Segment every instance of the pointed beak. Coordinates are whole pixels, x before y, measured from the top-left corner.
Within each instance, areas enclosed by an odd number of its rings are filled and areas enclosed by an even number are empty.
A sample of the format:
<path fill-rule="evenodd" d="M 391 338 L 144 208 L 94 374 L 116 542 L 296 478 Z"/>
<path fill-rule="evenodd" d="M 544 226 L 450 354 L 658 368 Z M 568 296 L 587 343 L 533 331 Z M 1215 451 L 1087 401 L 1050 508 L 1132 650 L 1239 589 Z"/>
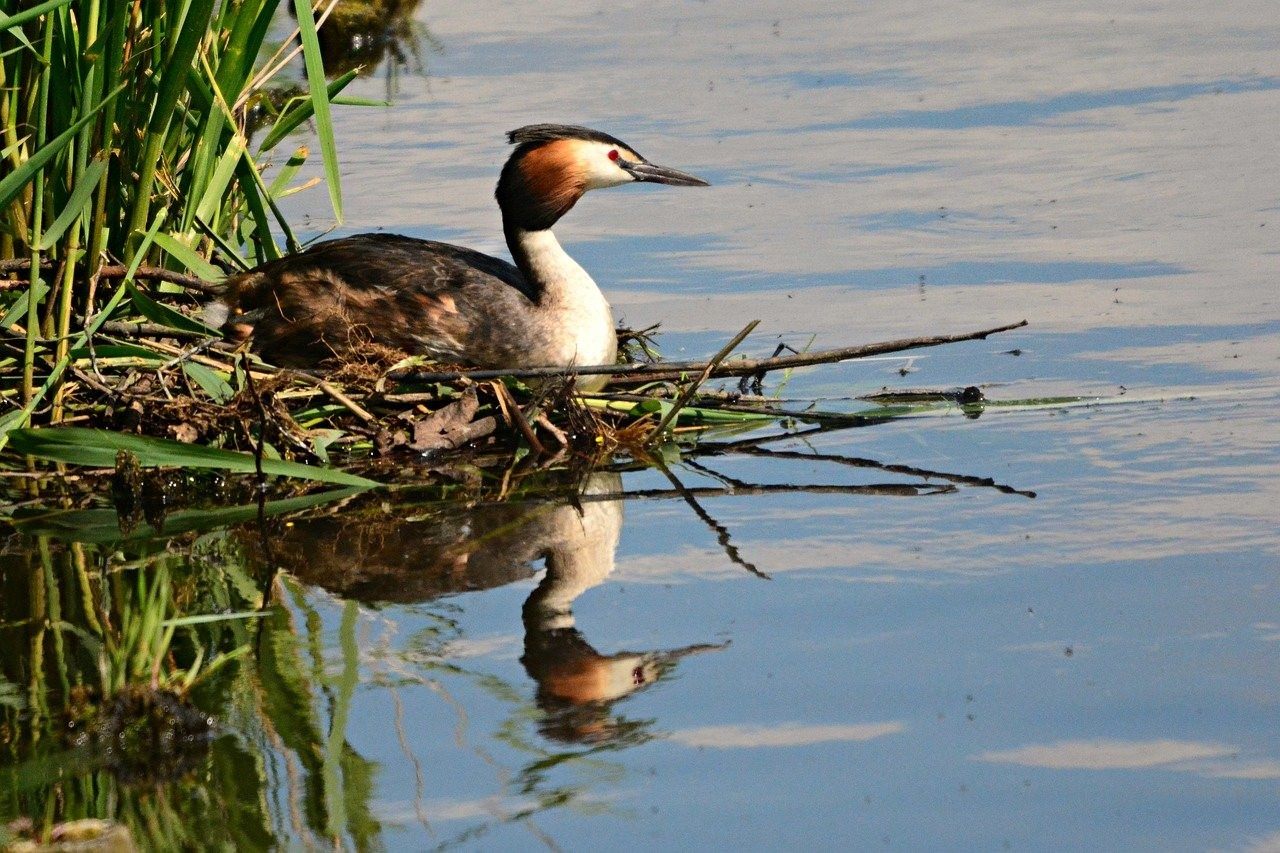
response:
<path fill-rule="evenodd" d="M 672 168 L 646 163 L 640 163 L 620 162 L 619 164 L 638 182 L 653 182 L 676 186 L 710 186 L 709 182 L 688 173 Z"/>

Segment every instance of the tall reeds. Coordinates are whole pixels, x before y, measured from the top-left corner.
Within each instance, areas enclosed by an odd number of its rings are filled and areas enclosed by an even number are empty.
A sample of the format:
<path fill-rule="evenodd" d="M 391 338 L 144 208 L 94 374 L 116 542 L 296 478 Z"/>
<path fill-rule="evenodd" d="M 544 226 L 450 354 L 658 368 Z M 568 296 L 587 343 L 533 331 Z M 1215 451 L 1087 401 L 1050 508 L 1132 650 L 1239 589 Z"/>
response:
<path fill-rule="evenodd" d="M 263 179 L 264 160 L 294 127 L 314 117 L 335 213 L 342 214 L 329 104 L 354 73 L 326 85 L 315 32 L 315 13 L 307 0 L 294 0 L 300 27 L 270 57 L 267 42 L 280 0 L 49 0 L 18 12 L 0 12 L 0 342 L 0 398 L 10 406 L 0 417 L 0 447 L 11 429 L 25 425 L 36 416 L 56 423 L 66 416 L 60 387 L 70 351 L 85 344 L 86 333 L 107 320 L 138 314 L 153 322 L 170 323 L 132 286 L 131 275 L 108 282 L 98 276 L 104 263 L 125 264 L 131 272 L 144 264 L 216 276 L 210 257 L 233 268 L 279 256 L 278 236 L 291 246 L 294 239 L 276 204 L 307 152 L 300 148 L 269 186 Z M 302 51 L 310 95 L 275 108 L 263 94 L 289 54 Z M 251 142 L 247 116 L 265 109 L 270 119 L 257 144 Z"/>

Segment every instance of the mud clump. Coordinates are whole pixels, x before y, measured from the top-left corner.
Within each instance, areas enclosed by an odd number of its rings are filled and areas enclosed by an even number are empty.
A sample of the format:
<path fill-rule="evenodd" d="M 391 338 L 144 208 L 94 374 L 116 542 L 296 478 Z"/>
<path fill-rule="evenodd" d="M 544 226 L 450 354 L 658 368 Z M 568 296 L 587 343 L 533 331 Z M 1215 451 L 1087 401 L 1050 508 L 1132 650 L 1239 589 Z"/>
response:
<path fill-rule="evenodd" d="M 202 763 L 216 729 L 216 720 L 173 691 L 142 686 L 127 686 L 99 704 L 88 690 L 73 696 L 65 721 L 64 739 L 70 748 L 88 750 L 121 781 L 132 783 L 158 783 L 182 778 Z"/>

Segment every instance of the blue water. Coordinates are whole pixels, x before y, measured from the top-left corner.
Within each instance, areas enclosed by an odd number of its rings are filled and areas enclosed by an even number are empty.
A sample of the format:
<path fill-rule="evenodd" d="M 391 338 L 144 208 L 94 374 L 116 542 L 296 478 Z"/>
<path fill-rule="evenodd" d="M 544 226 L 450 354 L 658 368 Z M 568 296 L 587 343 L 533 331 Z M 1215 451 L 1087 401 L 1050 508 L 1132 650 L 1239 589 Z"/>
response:
<path fill-rule="evenodd" d="M 727 452 L 670 468 L 683 485 L 737 493 L 700 493 L 697 512 L 658 470 L 624 473 L 597 493 L 667 490 L 667 495 L 531 506 L 384 507 L 346 531 L 301 520 L 280 539 L 315 546 L 285 567 L 291 630 L 319 673 L 304 701 L 352 763 L 325 776 L 265 727 L 252 690 L 238 690 L 222 748 L 262 761 L 272 831 L 282 847 L 328 844 L 316 806 L 344 794 L 369 808 L 386 849 L 830 849 L 1275 850 L 1280 843 L 1276 592 L 1280 566 L 1280 304 L 1275 259 L 1280 20 L 1269 3 L 870 5 L 804 0 L 766 7 L 693 3 L 420 6 L 416 25 L 434 38 L 423 75 L 399 74 L 392 108 L 338 110 L 347 219 L 335 224 L 319 188 L 287 200 L 309 236 L 384 228 L 504 252 L 492 190 L 510 129 L 536 120 L 584 123 L 620 136 L 655 161 L 708 176 L 711 189 L 592 192 L 557 231 L 632 327 L 662 322 L 662 351 L 685 359 L 711 354 L 749 320 L 763 321 L 743 351 L 769 355 L 777 343 L 823 347 L 1029 321 L 1030 326 L 988 340 L 797 372 L 779 392 L 798 408 L 863 409 L 854 396 L 881 389 L 982 387 L 992 403 L 972 418 L 955 409 L 841 432 L 813 432 L 760 445 L 792 456 Z M 343 728 L 337 711 L 351 647 L 360 673 Z M 387 94 L 385 65 L 347 90 L 368 98 Z M 562 598 L 553 613 L 525 603 L 541 584 Z M 918 495 L 845 486 L 919 486 Z M 371 766 L 368 785 L 347 772 Z"/>
<path fill-rule="evenodd" d="M 940 388 L 979 384 L 997 401 L 1083 395 L 1097 406 L 984 410 L 975 420 L 955 413 L 763 445 L 982 478 L 1037 494 L 1032 498 L 962 482 L 943 495 L 780 493 L 701 498 L 718 532 L 679 499 L 626 501 L 614 569 L 572 602 L 578 630 L 599 656 L 727 643 L 681 659 L 657 681 L 598 709 L 596 739 L 565 740 L 522 663 L 521 604 L 542 576 L 448 598 L 464 672 L 400 691 L 405 727 L 424 782 L 387 732 L 388 692 L 366 680 L 348 736 L 357 752 L 379 763 L 378 801 L 390 845 L 586 849 L 1273 849 L 1280 832 L 1274 804 L 1280 761 L 1275 744 L 1278 531 L 1280 331 L 1272 240 L 1279 89 L 1271 48 L 1280 34 L 1264 7 L 1016 7 L 858 8 L 813 2 L 760 10 L 688 5 L 619 9 L 559 5 L 518 21 L 500 11 L 421 9 L 419 17 L 444 46 L 428 82 L 403 81 L 397 107 L 347 129 L 351 231 L 377 224 L 503 251 L 489 194 L 507 129 L 532 120 L 584 122 L 622 136 L 652 159 L 708 176 L 712 190 L 594 193 L 564 220 L 560 238 L 605 287 L 619 314 L 635 327 L 661 321 L 664 353 L 681 358 L 711 353 L 751 318 L 765 321 L 744 350 L 768 355 L 777 341 L 816 347 L 1030 320 L 1029 328 L 985 341 L 796 373 L 782 394 L 837 409 L 882 386 Z M 727 454 L 672 471 L 687 485 L 941 483 L 946 480 L 826 461 Z M 406 639 L 439 602 L 383 607 L 364 616 Z M 661 473 L 624 474 L 629 490 L 668 488 Z"/>

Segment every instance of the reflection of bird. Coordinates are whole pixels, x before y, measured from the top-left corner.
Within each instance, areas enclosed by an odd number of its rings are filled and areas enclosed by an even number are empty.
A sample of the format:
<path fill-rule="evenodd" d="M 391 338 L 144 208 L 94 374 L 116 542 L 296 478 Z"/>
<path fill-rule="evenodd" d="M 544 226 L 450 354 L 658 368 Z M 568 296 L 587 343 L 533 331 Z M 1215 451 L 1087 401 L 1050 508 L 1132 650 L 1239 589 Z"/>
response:
<path fill-rule="evenodd" d="M 545 555 L 546 575 L 524 604 L 525 652 L 521 660 L 530 676 L 538 683 L 538 704 L 547 715 L 539 726 L 546 736 L 569 742 L 600 742 L 641 735 L 632 723 L 609 715 L 610 704 L 659 680 L 683 656 L 723 646 L 700 645 L 665 651 L 631 652 L 603 655 L 590 645 L 576 628 L 571 606 L 583 592 L 601 583 L 613 571 L 622 515 L 621 501 L 584 502 L 580 508 L 561 507 L 539 525 L 544 532 L 555 531 L 554 543 L 549 540 Z M 620 490 L 620 476 L 596 474 L 589 480 L 585 495 Z"/>
<path fill-rule="evenodd" d="M 525 650 L 521 660 L 529 674 L 538 684 L 537 702 L 546 715 L 538 726 L 547 737 L 566 742 L 611 742 L 642 736 L 643 725 L 611 715 L 612 703 L 656 682 L 673 669 L 679 659 L 692 654 L 723 649 L 728 644 L 701 644 L 660 651 L 601 654 L 573 626 L 547 627 L 549 623 L 563 622 L 568 611 L 543 610 L 542 593 L 554 595 L 560 578 L 550 566 L 546 578 L 524 606 Z"/>
<path fill-rule="evenodd" d="M 663 678 L 684 656 L 724 646 L 697 645 L 676 649 L 606 655 L 593 648 L 576 628 L 571 606 L 580 595 L 603 582 L 613 572 L 623 518 L 622 499 L 606 497 L 622 491 L 619 473 L 595 472 L 586 481 L 575 504 L 555 502 L 457 504 L 426 518 L 389 511 L 382 520 L 358 513 L 346 521 L 342 515 L 293 522 L 272 544 L 275 560 L 305 582 L 317 584 L 344 597 L 373 602 L 427 600 L 460 591 L 483 589 L 526 580 L 534 575 L 536 561 L 544 561 L 546 573 L 523 606 L 525 669 L 537 684 L 537 703 L 545 715 L 539 726 L 545 735 L 566 742 L 598 742 L 643 737 L 645 727 L 612 714 L 613 703 Z M 548 472 L 552 478 L 568 472 Z"/>
<path fill-rule="evenodd" d="M 690 174 L 650 163 L 623 142 L 607 134 L 580 127 L 544 124 L 523 127 L 508 134 L 515 148 L 503 169 L 495 192 L 514 264 L 454 245 L 394 235 L 366 234 L 326 242 L 228 279 L 222 301 L 211 306 L 206 316 L 214 323 L 230 318 L 228 333 L 239 338 L 252 334 L 257 349 L 269 360 L 285 364 L 313 363 L 371 341 L 444 361 L 489 368 L 610 364 L 617 354 L 612 310 L 594 281 L 561 247 L 550 229 L 588 190 L 639 182 L 705 187 L 706 182 Z"/>

